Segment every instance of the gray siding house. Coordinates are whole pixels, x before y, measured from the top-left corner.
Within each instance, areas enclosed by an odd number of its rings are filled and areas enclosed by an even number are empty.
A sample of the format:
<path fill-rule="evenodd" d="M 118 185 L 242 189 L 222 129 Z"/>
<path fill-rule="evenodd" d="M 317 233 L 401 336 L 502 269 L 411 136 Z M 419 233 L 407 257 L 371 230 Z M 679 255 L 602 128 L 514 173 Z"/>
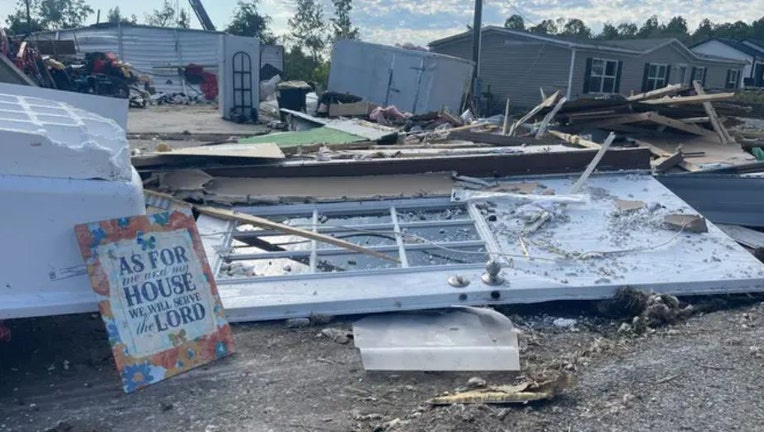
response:
<path fill-rule="evenodd" d="M 502 105 L 508 96 L 514 107 L 532 107 L 540 102 L 539 87 L 548 94 L 558 90 L 570 99 L 618 93 L 625 94 L 638 93 L 677 83 L 689 84 L 696 79 L 709 89 L 735 88 L 738 83 L 730 83 L 730 77 L 739 77 L 742 69 L 745 65 L 743 61 L 700 54 L 690 50 L 676 39 L 653 39 L 609 41 L 591 40 L 580 41 L 489 26 L 483 28 L 479 70 L 483 92 L 490 92 L 497 105 Z M 429 43 L 431 51 L 468 59 L 472 58 L 472 33 L 466 32 Z"/>

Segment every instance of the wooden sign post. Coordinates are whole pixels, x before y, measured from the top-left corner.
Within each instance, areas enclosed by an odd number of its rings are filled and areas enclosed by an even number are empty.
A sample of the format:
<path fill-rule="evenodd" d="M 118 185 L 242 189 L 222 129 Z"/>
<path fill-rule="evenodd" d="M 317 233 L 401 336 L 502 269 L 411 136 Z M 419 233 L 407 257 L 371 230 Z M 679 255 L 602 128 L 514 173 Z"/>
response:
<path fill-rule="evenodd" d="M 93 288 L 97 296 L 101 315 L 105 324 L 117 367 L 121 375 L 124 390 L 128 393 L 220 358 L 227 356 L 233 352 L 232 333 L 225 316 L 212 272 L 206 258 L 191 211 L 178 210 L 171 213 L 161 213 L 79 225 L 75 229 Z"/>

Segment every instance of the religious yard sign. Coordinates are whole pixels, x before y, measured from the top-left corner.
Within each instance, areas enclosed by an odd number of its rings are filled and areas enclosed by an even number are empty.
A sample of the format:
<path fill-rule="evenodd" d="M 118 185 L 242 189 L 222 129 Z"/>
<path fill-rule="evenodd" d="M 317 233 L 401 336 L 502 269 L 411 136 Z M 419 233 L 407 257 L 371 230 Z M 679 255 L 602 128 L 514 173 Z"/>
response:
<path fill-rule="evenodd" d="M 132 217 L 79 225 L 75 228 L 78 240 L 106 328 L 118 371 L 121 375 L 124 390 L 128 393 L 233 353 L 232 333 L 225 317 L 219 294 L 192 215 L 189 210 L 177 210 L 172 212 Z"/>

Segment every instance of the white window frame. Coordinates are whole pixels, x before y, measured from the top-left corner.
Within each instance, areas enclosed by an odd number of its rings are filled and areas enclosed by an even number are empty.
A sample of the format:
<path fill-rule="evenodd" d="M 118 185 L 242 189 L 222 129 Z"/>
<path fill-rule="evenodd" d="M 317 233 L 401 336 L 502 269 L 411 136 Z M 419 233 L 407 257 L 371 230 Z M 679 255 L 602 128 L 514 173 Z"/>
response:
<path fill-rule="evenodd" d="M 725 88 L 732 89 L 738 89 L 740 84 L 741 71 L 738 69 L 730 69 L 729 72 L 729 77 L 725 86 Z M 733 81 L 733 74 L 735 78 Z"/>
<path fill-rule="evenodd" d="M 603 94 L 616 94 L 618 67 L 618 60 L 599 58 L 592 58 L 592 66 L 589 75 L 589 80 L 588 93 Z M 604 91 L 605 86 L 604 84 L 606 79 L 613 79 L 613 88 L 611 92 Z M 591 82 L 592 78 L 598 78 L 600 81 L 599 89 L 592 89 Z M 602 74 L 595 74 L 595 62 L 602 62 Z M 607 74 L 607 67 L 608 63 L 614 63 L 613 74 L 611 75 Z"/>
<path fill-rule="evenodd" d="M 661 63 L 648 63 L 649 67 L 648 68 L 646 82 L 646 91 L 649 91 L 664 88 L 667 84 L 670 65 Z M 663 73 L 661 75 L 661 68 Z"/>
<path fill-rule="evenodd" d="M 706 67 L 695 67 L 695 70 L 693 75 L 691 78 L 691 82 L 693 81 L 697 81 L 702 85 L 706 77 L 707 69 Z M 702 71 L 701 75 L 698 78 L 698 74 Z"/>
<path fill-rule="evenodd" d="M 266 218 L 276 216 L 298 217 L 305 215 L 313 221 L 305 229 L 330 235 L 343 232 L 353 232 L 353 228 L 364 231 L 379 231 L 394 235 L 395 244 L 382 246 L 365 246 L 372 250 L 389 255 L 401 261 L 396 265 L 340 272 L 320 271 L 320 257 L 359 255 L 355 252 L 333 247 L 319 248 L 314 240 L 305 249 L 279 252 L 236 253 L 233 247 L 234 237 L 246 237 L 248 232 L 237 229 L 233 223 L 225 230 L 215 251 L 216 258 L 211 264 L 219 284 L 261 281 L 297 280 L 307 278 L 329 278 L 341 275 L 368 275 L 414 271 L 429 271 L 442 267 L 451 269 L 483 267 L 489 256 L 495 256 L 500 249 L 484 218 L 474 203 L 452 203 L 449 198 L 421 198 L 415 199 L 372 201 L 354 201 L 342 203 L 291 205 L 282 205 L 263 207 L 243 207 L 236 210 Z M 309 261 L 309 270 L 296 274 L 285 273 L 280 275 L 226 278 L 220 271 L 224 261 L 242 261 L 290 258 L 298 257 Z M 429 243 L 418 243 L 405 237 L 406 230 L 420 228 L 475 228 L 478 239 L 464 241 L 434 240 Z M 320 225 L 319 220 L 323 212 L 353 216 L 357 212 L 382 211 L 390 213 L 391 222 L 362 225 L 352 224 L 340 225 L 335 228 Z M 415 251 L 435 251 L 447 254 L 449 250 L 465 250 L 469 262 L 425 265 L 410 265 L 410 252 Z M 412 211 L 449 209 L 458 207 L 466 210 L 464 217 L 452 220 L 428 220 L 403 222 L 399 220 L 399 213 Z M 250 231 L 256 237 L 277 235 L 278 232 L 265 231 Z"/>

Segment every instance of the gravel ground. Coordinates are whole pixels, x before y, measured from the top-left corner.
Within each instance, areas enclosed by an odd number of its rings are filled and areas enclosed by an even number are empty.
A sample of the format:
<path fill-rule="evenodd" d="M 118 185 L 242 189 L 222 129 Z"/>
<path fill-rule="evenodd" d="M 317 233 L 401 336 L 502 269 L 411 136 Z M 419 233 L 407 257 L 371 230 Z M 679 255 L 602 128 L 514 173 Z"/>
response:
<path fill-rule="evenodd" d="M 318 335 L 323 327 L 287 329 L 283 322 L 234 326 L 238 353 L 233 357 L 127 396 L 122 393 L 99 317 L 86 315 L 12 321 L 13 341 L 0 346 L 0 431 L 125 431 L 148 430 L 179 431 L 657 431 L 743 431 L 764 430 L 764 411 L 759 410 L 764 391 L 760 383 L 764 378 L 764 307 L 760 304 L 694 316 L 686 322 L 643 336 L 622 336 L 616 331 L 622 323 L 570 312 L 591 309 L 588 305 L 553 305 L 507 311 L 523 332 L 521 336 L 523 373 L 491 373 L 479 375 L 491 385 L 513 384 L 525 374 L 534 377 L 558 370 L 568 370 L 576 376 L 578 385 L 553 401 L 517 406 L 459 405 L 432 409 L 426 400 L 466 385 L 472 374 L 430 373 L 365 373 L 353 344 L 343 345 Z M 578 318 L 578 324 L 573 329 L 557 328 L 551 323 L 556 315 Z M 351 320 L 330 323 L 332 327 L 350 329 Z"/>

